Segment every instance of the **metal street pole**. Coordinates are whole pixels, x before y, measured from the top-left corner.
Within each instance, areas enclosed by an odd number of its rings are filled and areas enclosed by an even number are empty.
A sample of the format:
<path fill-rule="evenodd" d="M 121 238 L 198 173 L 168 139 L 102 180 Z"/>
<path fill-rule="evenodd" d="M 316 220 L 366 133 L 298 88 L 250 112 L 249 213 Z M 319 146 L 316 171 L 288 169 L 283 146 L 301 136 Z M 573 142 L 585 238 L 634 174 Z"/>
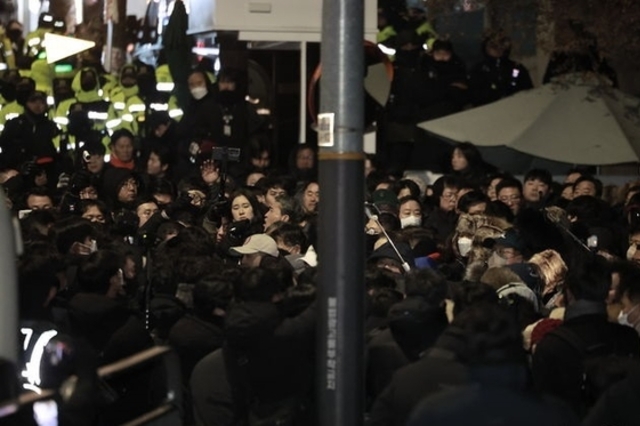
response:
<path fill-rule="evenodd" d="M 356 426 L 363 424 L 364 394 L 364 336 L 363 323 L 364 277 L 364 164 L 363 141 L 364 109 L 364 52 L 363 48 L 364 30 L 364 0 L 324 0 L 321 51 L 322 75 L 318 137 L 321 198 L 319 216 L 319 304 L 321 311 L 319 328 L 318 377 L 318 410 L 321 426 Z"/>
<path fill-rule="evenodd" d="M 18 360 L 19 349 L 18 336 L 19 332 L 18 321 L 18 286 L 16 274 L 16 250 L 14 246 L 16 236 L 12 221 L 11 215 L 6 206 L 6 201 L 3 192 L 0 196 L 0 269 L 2 272 L 2 298 L 0 298 L 2 305 L 0 309 L 0 358 L 12 362 L 17 366 Z"/>

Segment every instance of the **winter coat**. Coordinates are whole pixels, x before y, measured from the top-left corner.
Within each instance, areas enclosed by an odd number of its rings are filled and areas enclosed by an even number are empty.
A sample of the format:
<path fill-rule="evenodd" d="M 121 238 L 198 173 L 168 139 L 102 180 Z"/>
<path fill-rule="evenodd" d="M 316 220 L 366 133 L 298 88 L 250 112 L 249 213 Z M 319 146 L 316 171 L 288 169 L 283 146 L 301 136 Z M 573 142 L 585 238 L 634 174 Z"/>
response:
<path fill-rule="evenodd" d="M 233 419 L 233 402 L 231 389 L 227 377 L 223 353 L 221 349 L 213 352 L 202 359 L 195 367 L 191 376 L 190 387 L 193 403 L 193 407 L 195 422 L 196 426 L 227 426 L 231 424 Z"/>
<path fill-rule="evenodd" d="M 623 380 L 615 384 L 602 395 L 596 405 L 591 411 L 583 423 L 584 426 L 620 425 L 636 426 L 640 425 L 640 418 L 638 417 L 637 408 L 640 404 L 640 370 L 634 374 Z"/>
<path fill-rule="evenodd" d="M 512 425 L 533 426 L 543 425 L 558 426 L 578 426 L 579 422 L 567 407 L 554 400 L 545 399 L 526 391 L 526 368 L 520 365 L 505 364 L 492 366 L 479 366 L 470 369 L 470 378 L 474 383 L 441 390 L 420 403 L 407 424 L 409 426 L 427 425 L 434 426 L 508 426 Z"/>
<path fill-rule="evenodd" d="M 131 314 L 125 303 L 108 298 L 102 295 L 89 293 L 79 293 L 72 298 L 69 303 L 69 313 L 72 336 L 87 340 L 93 349 L 100 354 L 104 364 L 113 362 L 147 349 L 151 347 L 153 343 L 141 320 Z"/>
<path fill-rule="evenodd" d="M 301 314 L 293 318 L 283 318 L 276 305 L 269 302 L 246 302 L 233 305 L 228 310 L 225 319 L 225 329 L 227 340 L 225 347 L 225 362 L 236 405 L 236 414 L 246 415 L 249 410 L 257 411 L 274 409 L 280 404 L 293 398 L 308 398 L 313 394 L 314 374 L 314 360 L 316 312 L 315 302 Z"/>
<path fill-rule="evenodd" d="M 0 137 L 0 146 L 2 150 L 3 163 L 5 167 L 18 168 L 21 163 L 34 160 L 47 158 L 51 161 L 55 160 L 58 156 L 57 152 L 53 143 L 53 139 L 59 132 L 55 123 L 48 119 L 46 115 L 37 116 L 28 111 L 26 111 L 16 118 L 8 121 Z"/>
<path fill-rule="evenodd" d="M 433 230 L 436 241 L 443 244 L 449 236 L 454 232 L 458 218 L 458 215 L 453 211 L 447 212 L 439 208 L 435 208 L 429 215 L 423 224 L 423 228 Z"/>
<path fill-rule="evenodd" d="M 389 384 L 376 400 L 371 411 L 371 422 L 369 426 L 404 426 L 412 411 L 422 399 L 429 395 L 436 393 L 444 387 L 463 384 L 469 381 L 467 367 L 458 361 L 458 352 L 462 351 L 463 342 L 449 328 L 440 338 L 434 347 L 419 360 L 400 369 L 395 373 Z"/>
<path fill-rule="evenodd" d="M 547 334 L 537 346 L 533 356 L 532 369 L 535 387 L 539 392 L 554 395 L 568 403 L 577 413 L 581 411 L 583 402 L 582 397 L 583 368 L 582 357 L 578 349 L 562 338 L 552 332 Z M 566 328 L 571 331 L 585 343 L 585 347 L 594 347 L 598 345 L 605 345 L 609 353 L 614 353 L 619 355 L 636 357 L 640 357 L 640 339 L 634 329 L 609 322 L 604 304 L 580 300 L 569 305 L 566 310 L 564 323 L 558 329 Z"/>
<path fill-rule="evenodd" d="M 370 399 L 375 399 L 387 386 L 396 371 L 409 364 L 409 362 L 402 350 L 393 338 L 390 329 L 386 328 L 381 330 L 372 337 L 366 348 L 367 364 L 367 394 Z"/>
<path fill-rule="evenodd" d="M 496 59 L 487 56 L 484 60 L 475 66 L 470 73 L 470 86 L 469 86 L 471 101 L 474 106 L 479 106 L 494 102 L 505 97 L 510 96 L 520 91 L 533 88 L 533 84 L 528 71 L 522 64 L 517 63 L 506 57 Z"/>
<path fill-rule="evenodd" d="M 184 380 L 188 380 L 196 364 L 205 356 L 213 351 L 222 347 L 223 339 L 223 332 L 222 321 L 216 323 L 203 320 L 193 315 L 186 315 L 177 322 L 170 330 L 168 340 L 169 345 L 174 348 L 180 359 Z"/>

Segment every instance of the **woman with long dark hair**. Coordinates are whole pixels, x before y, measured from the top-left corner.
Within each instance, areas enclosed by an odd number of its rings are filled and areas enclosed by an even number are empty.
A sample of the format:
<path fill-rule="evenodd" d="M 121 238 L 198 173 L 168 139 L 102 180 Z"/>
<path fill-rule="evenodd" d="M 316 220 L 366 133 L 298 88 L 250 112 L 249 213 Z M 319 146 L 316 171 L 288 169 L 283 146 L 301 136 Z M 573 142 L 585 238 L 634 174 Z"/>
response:
<path fill-rule="evenodd" d="M 495 168 L 484 161 L 480 152 L 476 146 L 468 142 L 462 142 L 457 145 L 452 153 L 451 164 L 453 174 L 463 179 L 469 183 L 477 186 L 481 186 L 487 174 L 495 170 Z"/>

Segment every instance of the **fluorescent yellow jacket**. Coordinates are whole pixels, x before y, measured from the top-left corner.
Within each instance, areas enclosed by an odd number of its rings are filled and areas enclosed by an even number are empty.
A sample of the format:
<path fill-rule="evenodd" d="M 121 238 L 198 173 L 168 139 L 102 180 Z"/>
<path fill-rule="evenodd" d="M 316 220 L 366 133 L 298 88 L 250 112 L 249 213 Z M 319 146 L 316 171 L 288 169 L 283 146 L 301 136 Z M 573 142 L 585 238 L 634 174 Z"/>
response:
<path fill-rule="evenodd" d="M 0 130 L 1 132 L 4 128 L 5 123 L 11 119 L 15 118 L 24 113 L 24 107 L 17 102 L 18 101 L 13 101 L 3 106 L 3 107 L 0 111 Z"/>

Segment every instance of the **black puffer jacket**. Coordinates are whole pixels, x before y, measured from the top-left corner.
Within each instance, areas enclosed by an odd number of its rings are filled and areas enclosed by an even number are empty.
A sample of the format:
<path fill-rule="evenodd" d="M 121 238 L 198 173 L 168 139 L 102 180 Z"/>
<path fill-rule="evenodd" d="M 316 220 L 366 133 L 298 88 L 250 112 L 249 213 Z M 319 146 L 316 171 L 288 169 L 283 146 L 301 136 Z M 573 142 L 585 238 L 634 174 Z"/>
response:
<path fill-rule="evenodd" d="M 153 343 L 141 320 L 132 314 L 125 303 L 111 299 L 99 294 L 79 293 L 72 298 L 69 303 L 69 313 L 71 329 L 71 335 L 86 340 L 97 353 L 101 354 L 101 359 L 104 364 L 116 361 L 149 348 Z"/>
<path fill-rule="evenodd" d="M 246 416 L 247 411 L 260 412 L 267 417 L 269 411 L 276 410 L 284 403 L 293 399 L 300 400 L 308 399 L 313 392 L 314 374 L 313 350 L 315 342 L 315 304 L 310 305 L 302 314 L 294 318 L 283 318 L 277 306 L 267 302 L 246 302 L 234 305 L 228 311 L 225 320 L 227 343 L 225 347 L 225 361 L 236 404 L 236 412 Z"/>

